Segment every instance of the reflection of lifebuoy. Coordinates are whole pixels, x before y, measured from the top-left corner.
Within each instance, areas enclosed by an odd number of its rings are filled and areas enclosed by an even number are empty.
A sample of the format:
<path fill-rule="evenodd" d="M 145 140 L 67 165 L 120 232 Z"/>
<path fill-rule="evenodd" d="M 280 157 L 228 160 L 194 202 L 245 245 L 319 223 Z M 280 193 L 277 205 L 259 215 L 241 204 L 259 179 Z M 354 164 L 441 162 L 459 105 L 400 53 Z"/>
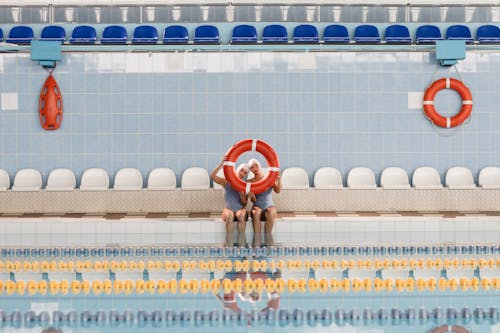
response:
<path fill-rule="evenodd" d="M 226 154 L 224 160 L 224 174 L 226 179 L 236 191 L 248 193 L 251 192 L 257 194 L 264 192 L 274 184 L 279 170 L 279 159 L 272 147 L 263 141 L 254 139 L 246 139 L 238 142 L 229 149 Z M 254 183 L 248 183 L 239 178 L 234 167 L 237 160 L 240 155 L 248 151 L 256 151 L 262 154 L 266 158 L 268 166 L 268 175 L 261 180 Z"/>
<path fill-rule="evenodd" d="M 470 331 L 462 326 L 456 325 L 442 325 L 432 330 L 430 333 L 445 333 L 449 332 L 456 333 L 470 333 Z"/>
<path fill-rule="evenodd" d="M 443 78 L 433 82 L 427 89 L 424 95 L 423 108 L 426 115 L 435 125 L 445 128 L 455 127 L 462 124 L 470 115 L 472 110 L 472 96 L 469 89 L 461 81 L 451 78 Z M 462 106 L 459 113 L 452 117 L 443 117 L 435 110 L 433 101 L 436 94 L 444 88 L 450 88 L 458 92 L 462 99 Z"/>

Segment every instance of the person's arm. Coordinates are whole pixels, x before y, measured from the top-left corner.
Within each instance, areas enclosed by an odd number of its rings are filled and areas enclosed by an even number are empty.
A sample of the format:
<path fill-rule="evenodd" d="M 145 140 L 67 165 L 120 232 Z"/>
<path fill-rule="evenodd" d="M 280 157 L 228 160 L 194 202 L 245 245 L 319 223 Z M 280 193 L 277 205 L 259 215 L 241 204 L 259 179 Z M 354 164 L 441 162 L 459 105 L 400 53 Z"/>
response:
<path fill-rule="evenodd" d="M 224 161 L 221 161 L 219 165 L 212 171 L 211 176 L 212 180 L 223 187 L 227 184 L 227 180 L 224 178 L 218 176 L 217 174 L 222 167 Z"/>
<path fill-rule="evenodd" d="M 240 201 L 243 206 L 245 207 L 247 205 L 248 199 L 247 194 L 246 196 L 245 192 L 239 192 L 240 197 Z"/>
<path fill-rule="evenodd" d="M 282 188 L 281 179 L 281 174 L 279 170 L 277 173 L 277 176 L 274 184 L 273 185 L 273 189 L 275 193 L 280 193 L 280 192 Z"/>
<path fill-rule="evenodd" d="M 250 200 L 254 203 L 256 202 L 256 197 L 254 193 L 250 192 L 247 194 L 247 195 Z"/>

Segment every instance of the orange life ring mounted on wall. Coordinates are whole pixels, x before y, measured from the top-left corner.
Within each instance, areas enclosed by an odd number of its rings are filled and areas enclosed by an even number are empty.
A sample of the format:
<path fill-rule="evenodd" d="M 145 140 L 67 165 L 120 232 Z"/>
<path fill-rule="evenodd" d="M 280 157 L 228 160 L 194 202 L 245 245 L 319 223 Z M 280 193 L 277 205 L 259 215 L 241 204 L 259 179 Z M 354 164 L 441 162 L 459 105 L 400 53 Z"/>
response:
<path fill-rule="evenodd" d="M 258 194 L 264 192 L 274 184 L 279 170 L 279 160 L 277 154 L 270 145 L 263 141 L 255 139 L 246 139 L 238 142 L 231 147 L 225 154 L 223 166 L 224 174 L 226 179 L 236 191 L 241 192 Z M 266 159 L 268 166 L 268 175 L 261 180 L 254 183 L 248 183 L 239 178 L 235 169 L 235 164 L 240 155 L 248 151 L 256 151 L 262 154 Z"/>
<path fill-rule="evenodd" d="M 470 115 L 472 110 L 472 96 L 467 86 L 460 81 L 452 78 L 443 78 L 433 82 L 427 89 L 424 95 L 423 108 L 426 115 L 435 125 L 445 128 L 455 127 L 462 124 Z M 435 110 L 433 101 L 436 94 L 441 90 L 447 88 L 453 89 L 458 92 L 462 99 L 462 106 L 459 113 L 452 117 L 443 117 Z"/>
<path fill-rule="evenodd" d="M 445 333 L 449 332 L 458 333 L 470 333 L 470 331 L 462 326 L 456 325 L 443 325 L 433 329 L 430 333 Z"/>

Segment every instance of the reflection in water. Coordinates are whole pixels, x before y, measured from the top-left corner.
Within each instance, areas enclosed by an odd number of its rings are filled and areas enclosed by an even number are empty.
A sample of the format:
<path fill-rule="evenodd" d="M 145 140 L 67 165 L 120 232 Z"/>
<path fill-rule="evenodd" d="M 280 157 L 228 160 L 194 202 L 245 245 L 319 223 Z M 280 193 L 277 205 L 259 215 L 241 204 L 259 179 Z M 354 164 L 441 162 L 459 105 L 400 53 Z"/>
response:
<path fill-rule="evenodd" d="M 58 329 L 51 327 L 48 328 L 43 330 L 42 333 L 62 333 L 62 330 L 60 329 Z"/>
<path fill-rule="evenodd" d="M 279 309 L 281 297 L 275 285 L 270 289 L 268 284 L 265 288 L 254 288 L 253 283 L 263 286 L 270 280 L 274 281 L 282 276 L 281 270 L 277 268 L 273 272 L 271 269 L 263 270 L 259 268 L 255 269 L 252 268 L 244 272 L 240 271 L 236 271 L 234 263 L 238 260 L 241 261 L 251 259 L 244 256 L 234 256 L 229 258 L 233 264 L 233 269 L 225 273 L 224 278 L 230 280 L 232 284 L 238 286 L 237 290 L 224 291 L 215 295 L 225 309 L 238 313 L 242 312 L 244 307 L 249 308 L 250 312 L 266 315 L 270 311 L 275 311 Z M 274 246 L 274 240 L 271 233 L 264 234 L 264 243 L 262 243 L 262 233 L 254 233 L 252 243 L 254 247 L 269 246 Z M 237 243 L 234 242 L 234 230 L 227 230 L 226 238 L 227 244 L 233 244 L 238 247 L 246 247 L 245 232 L 238 232 Z M 269 259 L 264 256 L 253 256 L 252 259 L 261 261 Z M 248 324 L 252 323 L 249 316 Z"/>

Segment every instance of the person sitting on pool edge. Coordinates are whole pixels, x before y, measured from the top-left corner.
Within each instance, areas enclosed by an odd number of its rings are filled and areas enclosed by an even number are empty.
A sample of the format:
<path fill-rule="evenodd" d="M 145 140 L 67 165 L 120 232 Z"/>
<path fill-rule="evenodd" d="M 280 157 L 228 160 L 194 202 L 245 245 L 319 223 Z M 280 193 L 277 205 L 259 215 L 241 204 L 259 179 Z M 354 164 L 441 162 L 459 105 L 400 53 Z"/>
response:
<path fill-rule="evenodd" d="M 280 173 L 278 170 L 276 179 L 273 185 L 261 194 L 248 193 L 248 197 L 253 203 L 251 214 L 253 221 L 254 234 L 260 235 L 261 231 L 261 221 L 265 221 L 264 231 L 266 235 L 270 235 L 277 215 L 277 211 L 272 198 L 272 190 L 276 193 L 280 193 L 282 187 Z M 247 182 L 251 183 L 259 181 L 264 178 L 260 163 L 257 159 L 250 159 L 248 163 L 250 170 L 255 176 L 251 179 L 247 180 Z M 254 246 L 258 246 L 258 244 L 254 244 Z"/>
<path fill-rule="evenodd" d="M 234 240 L 234 228 L 233 221 L 237 221 L 238 239 L 239 246 L 245 246 L 245 234 L 246 222 L 248 218 L 248 214 L 246 209 L 247 201 L 247 195 L 243 192 L 238 192 L 232 188 L 231 184 L 224 178 L 217 175 L 217 174 L 222 167 L 224 160 L 211 172 L 211 177 L 215 183 L 219 184 L 225 189 L 224 198 L 224 207 L 221 216 L 222 221 L 226 223 L 226 233 L 227 237 L 226 240 L 227 246 L 233 246 Z M 248 174 L 249 166 L 245 163 L 238 165 L 237 174 L 240 179 L 245 179 Z"/>

